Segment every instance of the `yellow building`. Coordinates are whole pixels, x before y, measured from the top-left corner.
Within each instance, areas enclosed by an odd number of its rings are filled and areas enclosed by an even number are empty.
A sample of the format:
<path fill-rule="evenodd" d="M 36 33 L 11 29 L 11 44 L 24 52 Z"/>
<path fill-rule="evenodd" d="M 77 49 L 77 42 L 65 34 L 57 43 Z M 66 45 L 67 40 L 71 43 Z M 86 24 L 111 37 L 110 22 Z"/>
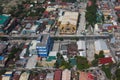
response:
<path fill-rule="evenodd" d="M 77 25 L 79 13 L 77 12 L 72 12 L 66 11 L 63 16 L 60 17 L 58 21 L 59 25 L 60 34 L 75 34 L 76 32 Z"/>

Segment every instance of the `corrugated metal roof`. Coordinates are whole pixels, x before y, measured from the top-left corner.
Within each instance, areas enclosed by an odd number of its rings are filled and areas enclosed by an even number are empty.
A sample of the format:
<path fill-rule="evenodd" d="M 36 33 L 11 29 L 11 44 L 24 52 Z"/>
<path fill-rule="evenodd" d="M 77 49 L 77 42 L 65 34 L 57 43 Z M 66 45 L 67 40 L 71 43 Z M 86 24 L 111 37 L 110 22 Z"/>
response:
<path fill-rule="evenodd" d="M 71 71 L 67 69 L 65 69 L 62 73 L 62 80 L 70 80 L 71 78 Z"/>
<path fill-rule="evenodd" d="M 96 40 L 95 43 L 95 47 L 96 51 L 105 50 L 109 50 L 107 46 L 107 45 L 104 40 L 100 39 L 102 40 Z"/>
<path fill-rule="evenodd" d="M 56 70 L 54 74 L 56 74 L 54 76 L 54 80 L 61 80 L 62 75 L 62 71 L 60 70 Z"/>

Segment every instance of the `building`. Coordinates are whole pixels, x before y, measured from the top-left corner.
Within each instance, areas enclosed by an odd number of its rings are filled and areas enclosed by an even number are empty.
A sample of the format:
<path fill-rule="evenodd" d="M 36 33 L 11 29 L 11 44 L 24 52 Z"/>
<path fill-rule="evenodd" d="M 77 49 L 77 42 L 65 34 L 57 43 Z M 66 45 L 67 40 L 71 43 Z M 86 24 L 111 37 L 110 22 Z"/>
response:
<path fill-rule="evenodd" d="M 0 56 L 0 67 L 4 67 L 5 65 L 5 60 L 4 62 L 5 58 L 4 56 Z"/>
<path fill-rule="evenodd" d="M 53 43 L 50 43 L 50 35 L 48 34 L 42 34 L 39 38 L 38 40 L 37 38 L 38 44 L 37 42 L 36 48 L 38 56 L 43 57 L 47 57 L 49 52 L 51 48 L 51 44 Z"/>
<path fill-rule="evenodd" d="M 54 80 L 54 73 L 52 71 L 51 73 L 47 73 L 46 78 L 46 80 Z"/>
<path fill-rule="evenodd" d="M 20 54 L 20 59 L 23 59 L 25 54 L 26 54 L 27 50 L 27 48 L 24 48 Z"/>
<path fill-rule="evenodd" d="M 4 72 L 6 73 L 2 76 L 2 80 L 10 80 L 11 76 L 12 78 L 12 73 L 14 73 L 10 71 L 8 72 Z"/>
<path fill-rule="evenodd" d="M 22 30 L 21 34 L 25 34 L 23 35 L 28 34 L 36 33 L 39 26 L 39 24 L 32 24 L 28 23 L 24 29 Z"/>
<path fill-rule="evenodd" d="M 62 71 L 60 70 L 56 70 L 54 74 L 54 80 L 61 80 L 62 76 Z"/>
<path fill-rule="evenodd" d="M 59 25 L 60 34 L 75 34 L 76 32 L 78 20 L 79 14 L 78 12 L 71 12 L 67 11 L 63 13 L 65 14 L 62 16 L 61 15 L 58 21 Z"/>
<path fill-rule="evenodd" d="M 3 29 L 4 28 L 6 27 L 11 19 L 9 15 L 0 15 L 0 34 L 2 32 L 3 33 L 4 32 Z"/>
<path fill-rule="evenodd" d="M 94 44 L 95 44 L 95 53 L 98 54 L 99 54 L 100 51 L 104 51 L 104 53 L 107 53 L 105 54 L 110 53 L 110 50 L 109 50 L 105 41 L 101 39 L 102 40 L 96 40 Z"/>
<path fill-rule="evenodd" d="M 28 80 L 29 78 L 30 73 L 26 72 L 23 72 L 20 77 L 19 80 Z"/>
<path fill-rule="evenodd" d="M 35 68 L 37 61 L 37 57 L 39 56 L 35 55 L 32 55 L 34 56 L 31 56 L 28 60 L 25 68 L 30 69 L 31 69 Z"/>
<path fill-rule="evenodd" d="M 12 80 L 19 80 L 21 73 L 21 71 L 16 71 L 13 75 Z"/>
<path fill-rule="evenodd" d="M 37 54 L 36 45 L 37 45 L 37 41 L 36 40 L 32 40 L 30 44 L 29 50 L 30 54 L 30 56 L 34 54 Z"/>
<path fill-rule="evenodd" d="M 69 44 L 68 45 L 67 50 L 68 56 L 77 56 L 79 52 L 78 49 L 78 47 L 76 43 L 71 43 Z"/>
<path fill-rule="evenodd" d="M 105 58 L 100 58 L 99 60 L 99 64 L 102 64 L 113 63 L 112 57 L 107 57 Z"/>
<path fill-rule="evenodd" d="M 94 77 L 95 76 L 91 73 L 85 72 L 80 72 L 79 79 L 80 80 L 95 80 Z"/>
<path fill-rule="evenodd" d="M 71 80 L 71 71 L 67 69 L 65 69 L 64 71 L 63 69 L 62 76 L 62 80 Z"/>
<path fill-rule="evenodd" d="M 85 45 L 85 41 L 81 40 L 77 41 L 77 42 L 79 54 L 80 56 L 84 56 L 85 57 L 86 56 L 86 52 L 85 49 L 86 49 Z"/>
<path fill-rule="evenodd" d="M 55 51 L 51 51 L 49 54 L 48 59 L 47 57 L 47 61 L 50 61 L 55 60 L 56 62 L 57 56 L 57 52 Z"/>

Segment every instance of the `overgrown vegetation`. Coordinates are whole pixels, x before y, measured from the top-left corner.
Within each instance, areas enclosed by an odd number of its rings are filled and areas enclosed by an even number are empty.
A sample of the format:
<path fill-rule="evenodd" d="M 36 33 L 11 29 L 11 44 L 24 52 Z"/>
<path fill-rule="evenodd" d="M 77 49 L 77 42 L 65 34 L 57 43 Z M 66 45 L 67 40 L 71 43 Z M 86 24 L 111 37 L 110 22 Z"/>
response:
<path fill-rule="evenodd" d="M 96 12 L 97 14 L 97 9 L 96 0 L 89 0 L 91 1 L 91 5 L 89 6 L 87 6 L 86 11 L 87 9 L 86 13 L 85 18 L 86 16 L 87 24 L 86 28 L 88 28 L 88 26 L 92 26 L 93 29 L 95 24 L 96 24 L 96 19 L 97 17 Z"/>

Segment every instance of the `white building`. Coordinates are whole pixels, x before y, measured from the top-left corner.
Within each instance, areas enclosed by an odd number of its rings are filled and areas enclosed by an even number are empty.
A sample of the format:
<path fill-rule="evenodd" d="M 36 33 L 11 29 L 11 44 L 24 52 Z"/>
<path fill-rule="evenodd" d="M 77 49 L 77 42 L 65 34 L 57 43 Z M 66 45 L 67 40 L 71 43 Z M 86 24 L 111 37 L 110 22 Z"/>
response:
<path fill-rule="evenodd" d="M 54 80 L 54 73 L 47 73 L 46 80 Z"/>
<path fill-rule="evenodd" d="M 30 45 L 29 49 L 30 55 L 37 54 L 36 46 L 37 42 L 36 40 L 32 40 L 30 44 Z"/>
<path fill-rule="evenodd" d="M 65 69 L 62 73 L 62 80 L 71 80 L 71 71 L 67 69 Z"/>
<path fill-rule="evenodd" d="M 78 48 L 80 56 L 86 56 L 86 53 L 85 49 L 86 49 L 85 45 L 85 41 L 80 40 L 78 41 L 77 42 Z"/>
<path fill-rule="evenodd" d="M 27 72 L 23 72 L 20 77 L 19 80 L 28 80 L 30 74 Z"/>
<path fill-rule="evenodd" d="M 26 54 L 27 48 L 24 48 L 20 54 L 20 58 L 23 59 L 25 54 Z"/>
<path fill-rule="evenodd" d="M 99 54 L 100 51 L 104 51 L 104 53 L 110 53 L 110 50 L 109 50 L 105 41 L 101 39 L 102 40 L 96 40 L 94 44 L 95 44 L 95 50 L 96 54 Z"/>

